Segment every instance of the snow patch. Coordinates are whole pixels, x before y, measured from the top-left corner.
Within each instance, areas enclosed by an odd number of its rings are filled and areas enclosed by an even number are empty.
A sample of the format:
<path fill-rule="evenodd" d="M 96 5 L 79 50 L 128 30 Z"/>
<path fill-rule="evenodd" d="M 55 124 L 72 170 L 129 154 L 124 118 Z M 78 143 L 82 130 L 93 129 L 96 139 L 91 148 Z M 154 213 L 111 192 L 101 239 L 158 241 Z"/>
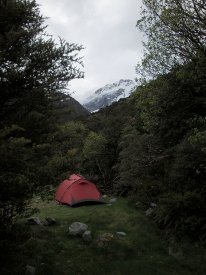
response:
<path fill-rule="evenodd" d="M 108 84 L 101 88 L 100 88 L 94 92 L 94 94 L 90 96 L 85 100 L 84 105 L 89 111 L 94 112 L 98 111 L 99 109 L 110 105 L 114 102 L 118 101 L 122 98 L 125 98 L 129 96 L 134 90 L 136 86 L 136 85 L 135 81 L 127 79 L 126 80 L 122 79 L 118 81 L 111 84 Z"/>

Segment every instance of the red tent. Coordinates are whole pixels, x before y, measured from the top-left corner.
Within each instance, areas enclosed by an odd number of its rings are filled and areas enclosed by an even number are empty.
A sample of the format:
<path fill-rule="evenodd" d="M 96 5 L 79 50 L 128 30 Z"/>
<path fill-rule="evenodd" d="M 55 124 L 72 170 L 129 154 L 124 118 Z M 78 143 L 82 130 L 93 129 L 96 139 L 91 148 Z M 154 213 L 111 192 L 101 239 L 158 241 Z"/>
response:
<path fill-rule="evenodd" d="M 59 186 L 56 191 L 56 195 L 55 198 L 58 202 L 72 206 L 76 204 L 88 201 L 91 202 L 91 201 L 96 202 L 101 202 L 101 195 L 96 186 L 91 182 L 79 175 L 75 174 L 71 175 L 69 179 L 64 180 Z"/>

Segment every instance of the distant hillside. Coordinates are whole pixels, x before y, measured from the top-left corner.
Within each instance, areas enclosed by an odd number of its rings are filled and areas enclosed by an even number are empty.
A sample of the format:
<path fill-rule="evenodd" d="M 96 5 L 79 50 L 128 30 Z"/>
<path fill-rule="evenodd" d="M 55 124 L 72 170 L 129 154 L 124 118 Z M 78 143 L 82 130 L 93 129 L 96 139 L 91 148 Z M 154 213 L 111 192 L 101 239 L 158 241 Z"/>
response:
<path fill-rule="evenodd" d="M 90 113 L 87 109 L 82 106 L 79 102 L 69 95 L 64 95 L 66 94 L 59 93 L 54 103 L 55 107 L 55 115 L 58 119 L 59 122 L 63 123 L 74 119 L 87 117 Z"/>
<path fill-rule="evenodd" d="M 87 98 L 86 102 L 84 103 L 84 107 L 91 112 L 95 112 L 102 108 L 103 108 L 110 105 L 114 102 L 117 102 L 119 99 L 128 97 L 136 87 L 136 83 L 132 80 L 127 79 L 127 80 L 122 79 L 114 83 L 105 85 L 105 86 L 95 91 L 93 95 Z"/>

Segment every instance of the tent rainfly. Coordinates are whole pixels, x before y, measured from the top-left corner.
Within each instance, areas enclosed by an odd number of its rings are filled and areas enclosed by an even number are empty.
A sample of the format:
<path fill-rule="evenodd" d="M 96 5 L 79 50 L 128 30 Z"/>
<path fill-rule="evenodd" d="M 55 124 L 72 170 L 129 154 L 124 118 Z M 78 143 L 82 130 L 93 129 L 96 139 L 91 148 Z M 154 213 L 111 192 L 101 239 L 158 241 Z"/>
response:
<path fill-rule="evenodd" d="M 75 174 L 71 175 L 69 179 L 64 180 L 59 186 L 56 191 L 55 199 L 60 203 L 65 204 L 67 204 L 71 206 L 75 205 L 79 203 L 88 202 L 102 202 L 101 197 L 101 195 L 94 183 L 91 182 L 79 175 Z"/>

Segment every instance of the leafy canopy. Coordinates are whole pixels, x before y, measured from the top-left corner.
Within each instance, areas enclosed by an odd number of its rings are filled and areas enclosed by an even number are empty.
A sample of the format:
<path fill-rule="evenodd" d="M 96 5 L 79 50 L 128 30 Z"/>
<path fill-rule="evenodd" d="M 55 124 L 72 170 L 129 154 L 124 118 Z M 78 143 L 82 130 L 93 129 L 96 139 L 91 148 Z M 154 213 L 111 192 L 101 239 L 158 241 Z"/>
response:
<path fill-rule="evenodd" d="M 194 60 L 199 56 L 206 56 L 206 23 L 205 19 L 206 15 L 206 8 L 204 0 L 142 0 L 145 7 L 142 11 L 141 15 L 141 19 L 137 21 L 137 27 L 146 34 L 146 40 L 143 44 L 145 49 L 144 56 L 141 62 L 136 66 L 137 73 L 141 75 L 143 79 L 147 79 L 149 77 L 155 77 L 159 74 L 163 74 L 168 72 L 175 66 L 179 64 L 185 64 L 189 61 Z"/>
<path fill-rule="evenodd" d="M 1 191 L 0 202 L 0 223 L 7 227 L 11 226 L 17 216 L 25 210 L 28 200 L 36 190 L 36 186 L 40 185 L 42 177 L 44 183 L 49 183 L 45 175 L 41 176 L 40 170 L 45 164 L 54 155 L 48 143 L 48 137 L 55 129 L 55 118 L 52 112 L 52 105 L 58 92 L 64 92 L 67 87 L 69 81 L 75 78 L 83 77 L 83 73 L 80 68 L 82 64 L 81 58 L 78 55 L 83 46 L 68 43 L 61 38 L 57 44 L 46 32 L 45 20 L 40 13 L 38 4 L 34 1 L 24 0 L 1 0 L 0 3 L 0 151 L 1 157 L 0 164 L 0 187 Z M 53 167 L 64 168 L 66 163 L 60 158 L 55 162 L 51 162 L 48 170 L 50 175 L 56 174 L 50 172 Z M 53 181 L 53 176 L 48 179 Z"/>
<path fill-rule="evenodd" d="M 0 104 L 0 115 L 2 119 L 8 116 L 11 117 L 11 113 L 16 113 L 17 109 L 24 109 L 23 106 L 25 106 L 25 112 L 29 111 L 27 107 L 31 102 L 31 96 L 36 99 L 38 97 L 40 102 L 45 101 L 45 97 L 49 97 L 58 91 L 64 91 L 67 87 L 69 81 L 75 78 L 80 78 L 84 76 L 80 68 L 82 62 L 78 54 L 83 47 L 72 43 L 68 43 L 61 38 L 58 44 L 45 31 L 46 27 L 44 23 L 45 19 L 41 15 L 36 1 L 17 1 L 9 0 L 7 1 L 0 1 L 0 89 L 1 93 Z"/>

